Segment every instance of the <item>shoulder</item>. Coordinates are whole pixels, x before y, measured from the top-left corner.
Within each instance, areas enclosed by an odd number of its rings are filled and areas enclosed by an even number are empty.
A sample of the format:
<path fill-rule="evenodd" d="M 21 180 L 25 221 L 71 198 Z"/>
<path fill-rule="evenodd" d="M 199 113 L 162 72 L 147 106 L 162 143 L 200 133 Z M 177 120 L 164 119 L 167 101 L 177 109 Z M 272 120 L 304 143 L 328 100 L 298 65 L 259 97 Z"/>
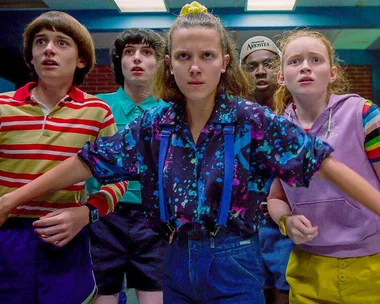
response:
<path fill-rule="evenodd" d="M 159 99 L 157 100 L 158 106 L 165 105 L 167 104 L 167 102 L 161 99 Z"/>
<path fill-rule="evenodd" d="M 78 107 L 85 108 L 97 109 L 101 111 L 111 112 L 110 106 L 104 101 L 96 96 L 85 92 L 83 92 L 83 97 L 79 99 L 74 98 L 74 102 Z"/>
<path fill-rule="evenodd" d="M 108 93 L 97 94 L 96 97 L 108 103 L 111 103 L 119 99 L 119 95 L 117 91 L 116 92 Z"/>
<path fill-rule="evenodd" d="M 157 119 L 166 115 L 168 111 L 170 111 L 174 110 L 174 108 L 175 104 L 171 102 L 161 102 L 163 103 L 158 103 L 158 105 L 149 109 L 146 112 L 145 110 L 146 116 L 153 118 L 151 119 Z"/>
<path fill-rule="evenodd" d="M 8 92 L 0 93 L 0 99 L 4 101 L 5 100 L 9 100 L 13 99 L 14 95 L 15 95 L 16 91 L 12 91 Z"/>
<path fill-rule="evenodd" d="M 265 106 L 262 106 L 255 102 L 242 98 L 235 98 L 237 105 L 237 116 L 238 122 L 247 122 L 255 124 L 261 124 L 267 121 L 271 121 L 275 119 L 286 120 L 283 116 L 277 116 L 271 109 Z"/>

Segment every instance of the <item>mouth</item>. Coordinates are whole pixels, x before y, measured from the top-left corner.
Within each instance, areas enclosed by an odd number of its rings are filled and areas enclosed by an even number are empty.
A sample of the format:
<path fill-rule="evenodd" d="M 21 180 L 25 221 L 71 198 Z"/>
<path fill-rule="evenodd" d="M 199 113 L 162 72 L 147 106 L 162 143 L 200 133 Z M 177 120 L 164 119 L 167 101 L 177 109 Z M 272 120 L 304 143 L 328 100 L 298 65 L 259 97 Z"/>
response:
<path fill-rule="evenodd" d="M 131 71 L 134 72 L 142 72 L 145 70 L 143 68 L 136 66 L 132 68 Z"/>
<path fill-rule="evenodd" d="M 43 59 L 42 65 L 45 66 L 58 66 L 58 63 L 54 60 L 49 59 L 45 59 L 44 61 Z"/>
<path fill-rule="evenodd" d="M 262 81 L 257 81 L 256 84 L 258 86 L 267 86 L 268 84 L 268 82 L 264 81 L 260 80 Z"/>
<path fill-rule="evenodd" d="M 188 82 L 188 85 L 195 87 L 198 87 L 204 84 L 204 82 L 198 81 L 192 81 Z"/>
<path fill-rule="evenodd" d="M 306 84 L 311 83 L 315 80 L 313 78 L 309 77 L 302 77 L 298 82 L 301 84 Z"/>

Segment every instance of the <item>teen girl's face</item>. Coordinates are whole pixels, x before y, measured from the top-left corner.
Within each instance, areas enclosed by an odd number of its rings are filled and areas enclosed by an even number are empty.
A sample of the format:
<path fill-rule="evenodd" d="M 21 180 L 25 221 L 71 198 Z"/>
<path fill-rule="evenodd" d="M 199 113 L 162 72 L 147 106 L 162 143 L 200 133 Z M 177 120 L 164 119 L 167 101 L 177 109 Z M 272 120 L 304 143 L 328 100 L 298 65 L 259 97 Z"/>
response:
<path fill-rule="evenodd" d="M 209 102 L 215 103 L 215 95 L 221 74 L 225 72 L 230 58 L 228 54 L 224 55 L 222 53 L 221 40 L 220 35 L 217 30 L 199 27 L 193 28 L 180 28 L 173 31 L 171 38 L 171 48 L 170 69 L 180 90 L 184 94 L 186 102 L 202 103 Z"/>
<path fill-rule="evenodd" d="M 278 78 L 279 84 L 287 87 L 290 92 L 295 98 L 300 97 L 320 96 L 327 92 L 328 85 L 336 80 L 336 67 L 331 67 L 329 60 L 328 52 L 326 47 L 319 39 L 310 37 L 300 37 L 290 42 L 285 50 L 283 57 L 283 71 L 279 73 Z"/>

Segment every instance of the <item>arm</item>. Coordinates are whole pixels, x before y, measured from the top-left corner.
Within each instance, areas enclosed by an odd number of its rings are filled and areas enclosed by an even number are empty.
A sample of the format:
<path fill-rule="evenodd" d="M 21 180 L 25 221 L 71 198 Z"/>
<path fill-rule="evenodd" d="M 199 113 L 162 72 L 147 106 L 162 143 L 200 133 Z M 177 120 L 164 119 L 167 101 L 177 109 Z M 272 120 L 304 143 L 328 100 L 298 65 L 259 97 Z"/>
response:
<path fill-rule="evenodd" d="M 286 195 L 282 186 L 279 178 L 275 178 L 271 186 L 270 192 L 267 201 L 268 199 L 268 210 L 270 215 L 274 222 L 278 224 L 282 216 L 286 214 L 290 214 L 291 210 L 289 204 L 288 204 Z"/>
<path fill-rule="evenodd" d="M 378 178 L 380 179 L 380 147 L 378 143 L 380 142 L 380 108 L 375 104 L 369 101 L 364 104 L 362 111 L 362 121 L 365 139 L 364 142 L 364 148 L 367 154 L 368 159 L 371 163 Z"/>
<path fill-rule="evenodd" d="M 125 193 L 128 186 L 128 181 L 122 181 L 117 183 L 104 185 L 101 185 L 93 178 L 86 181 L 86 187 L 90 195 L 88 199 L 87 203 L 92 205 L 96 207 L 99 212 L 99 216 L 104 216 L 108 214 L 113 211 L 117 203 L 121 200 Z M 107 115 L 103 122 L 102 127 L 99 132 L 98 137 L 103 137 L 110 136 L 114 135 L 117 131 L 116 125 L 112 115 L 111 110 L 109 110 Z"/>
<path fill-rule="evenodd" d="M 380 195 L 379 191 L 370 184 L 362 177 L 352 169 L 342 163 L 335 160 L 330 156 L 323 160 L 318 174 L 322 178 L 331 182 L 357 201 L 359 202 L 374 212 L 378 215 L 380 215 Z"/>
<path fill-rule="evenodd" d="M 267 127 L 268 131 L 265 133 L 264 140 L 268 141 L 271 138 L 276 130 L 276 137 L 271 139 L 274 143 L 276 140 L 278 145 L 274 146 L 269 143 L 263 143 L 265 149 L 258 147 L 257 151 L 266 153 L 260 153 L 259 156 L 264 156 L 263 162 L 268 164 L 275 175 L 291 186 L 305 186 L 307 187 L 313 175 L 319 170 L 320 177 L 329 181 L 353 198 L 380 216 L 380 192 L 376 189 L 357 173 L 342 163 L 335 160 L 329 155 L 333 151 L 331 147 L 313 135 L 305 133 L 299 128 L 280 117 L 272 117 L 273 127 Z M 269 145 L 272 149 L 267 154 Z M 270 118 L 270 112 L 266 116 Z"/>
<path fill-rule="evenodd" d="M 51 192 L 59 190 L 84 180 L 92 176 L 91 172 L 87 165 L 76 156 L 73 156 L 51 170 L 31 182 L 20 188 L 19 188 L 12 192 L 6 194 L 0 198 L 0 226 L 5 222 L 11 210 L 24 203 L 48 192 Z"/>
<path fill-rule="evenodd" d="M 98 192 L 90 196 L 87 202 L 87 206 L 60 209 L 50 213 L 42 217 L 37 221 L 32 224 L 36 227 L 35 232 L 46 242 L 51 243 L 57 246 L 62 246 L 66 244 L 82 230 L 84 226 L 89 223 L 89 205 L 94 206 L 98 211 L 99 216 L 104 216 L 113 211 L 116 204 L 123 196 L 127 187 L 127 182 L 118 182 L 120 183 L 102 186 L 99 192 L 100 185 L 97 189 Z M 116 126 L 111 111 L 108 110 L 98 134 L 98 138 L 104 136 L 109 136 L 116 133 Z"/>
<path fill-rule="evenodd" d="M 287 234 L 292 240 L 295 244 L 301 244 L 313 240 L 318 234 L 318 226 L 312 226 L 311 222 L 303 215 L 292 215 L 294 216 L 287 217 L 284 223 L 286 227 Z M 276 178 L 273 183 L 271 187 L 270 193 L 268 197 L 268 206 L 269 212 L 273 220 L 278 224 L 283 216 L 287 214 L 291 214 L 291 210 L 289 205 L 287 199 L 285 192 L 279 179 Z"/>

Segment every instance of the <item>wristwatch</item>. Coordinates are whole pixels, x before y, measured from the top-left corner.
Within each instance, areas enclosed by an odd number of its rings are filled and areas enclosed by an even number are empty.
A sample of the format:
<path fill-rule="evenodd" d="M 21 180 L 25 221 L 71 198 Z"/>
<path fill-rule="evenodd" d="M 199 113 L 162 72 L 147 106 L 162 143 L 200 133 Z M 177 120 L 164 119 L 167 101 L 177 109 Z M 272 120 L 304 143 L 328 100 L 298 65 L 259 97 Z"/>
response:
<path fill-rule="evenodd" d="M 99 214 L 98 209 L 94 206 L 90 204 L 83 204 L 89 208 L 89 223 L 91 224 L 95 222 L 99 219 Z"/>
<path fill-rule="evenodd" d="M 282 235 L 287 236 L 288 236 L 286 227 L 285 222 L 288 217 L 293 216 L 293 214 L 285 214 L 280 218 L 279 225 L 279 230 Z"/>

